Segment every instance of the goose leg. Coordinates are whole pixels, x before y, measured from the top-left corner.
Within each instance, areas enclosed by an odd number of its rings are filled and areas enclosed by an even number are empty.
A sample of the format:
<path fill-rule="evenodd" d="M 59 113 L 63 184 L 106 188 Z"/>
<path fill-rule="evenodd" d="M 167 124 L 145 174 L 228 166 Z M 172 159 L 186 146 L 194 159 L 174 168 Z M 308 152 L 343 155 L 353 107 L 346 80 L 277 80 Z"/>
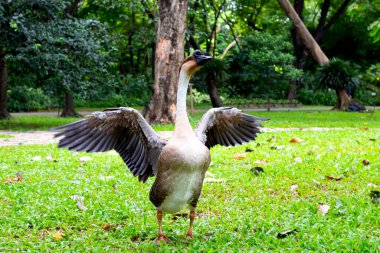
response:
<path fill-rule="evenodd" d="M 162 211 L 157 210 L 157 217 L 159 230 L 158 232 L 158 236 L 156 240 L 158 244 L 162 241 L 168 242 L 170 241 L 164 234 L 162 228 L 162 218 L 163 216 Z"/>
<path fill-rule="evenodd" d="M 196 209 L 190 211 L 190 226 L 186 235 L 186 239 L 188 240 L 193 238 L 193 226 L 194 220 L 196 216 L 196 214 L 195 210 Z"/>

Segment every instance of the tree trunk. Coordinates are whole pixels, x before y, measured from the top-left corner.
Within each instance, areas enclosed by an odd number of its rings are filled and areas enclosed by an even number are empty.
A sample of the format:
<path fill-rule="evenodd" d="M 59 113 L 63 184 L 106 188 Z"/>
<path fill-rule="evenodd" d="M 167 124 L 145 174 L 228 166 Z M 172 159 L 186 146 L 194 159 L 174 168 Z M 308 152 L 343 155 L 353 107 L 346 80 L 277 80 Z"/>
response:
<path fill-rule="evenodd" d="M 177 90 L 178 86 L 179 70 L 183 60 L 184 52 L 184 42 L 186 20 L 187 6 L 187 0 L 172 1 L 168 0 L 159 0 L 159 17 L 155 58 L 154 84 L 152 86 L 153 94 L 149 104 L 144 111 L 144 115 L 147 120 L 152 123 L 165 123 L 174 122 L 175 118 Z"/>
<path fill-rule="evenodd" d="M 319 64 L 324 64 L 329 63 L 329 60 L 313 37 L 308 30 L 288 0 L 278 0 L 281 6 L 287 15 L 292 21 L 298 34 L 301 39 L 303 44 L 308 50 L 311 54 L 315 61 Z M 338 100 L 337 109 L 344 109 L 344 107 L 353 101 L 344 89 L 336 90 Z"/>
<path fill-rule="evenodd" d="M 10 118 L 10 115 L 8 111 L 7 104 L 7 80 L 8 82 L 7 73 L 7 68 L 5 58 L 5 52 L 0 52 L 0 119 L 6 119 Z"/>
<path fill-rule="evenodd" d="M 72 94 L 66 91 L 65 94 L 65 98 L 63 110 L 60 116 L 63 117 L 75 117 L 80 115 L 75 111 L 74 104 L 74 99 Z"/>
<path fill-rule="evenodd" d="M 221 99 L 220 98 L 218 94 L 215 77 L 213 74 L 209 73 L 206 76 L 206 80 L 208 91 L 212 105 L 214 108 L 217 107 L 221 107 L 222 105 Z"/>
<path fill-rule="evenodd" d="M 336 89 L 337 98 L 338 98 L 337 104 L 335 108 L 333 109 L 346 109 L 346 107 L 352 103 L 352 97 L 348 95 L 345 89 Z"/>

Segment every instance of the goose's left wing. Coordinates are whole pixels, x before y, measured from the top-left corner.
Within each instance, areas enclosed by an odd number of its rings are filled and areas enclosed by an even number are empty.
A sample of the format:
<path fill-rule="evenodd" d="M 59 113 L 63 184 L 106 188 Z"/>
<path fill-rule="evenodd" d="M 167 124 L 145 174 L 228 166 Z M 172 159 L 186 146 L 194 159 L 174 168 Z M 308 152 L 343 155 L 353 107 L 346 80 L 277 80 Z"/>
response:
<path fill-rule="evenodd" d="M 149 125 L 138 111 L 132 108 L 107 109 L 106 111 L 93 113 L 85 119 L 56 128 L 51 130 L 61 130 L 54 137 L 64 136 L 59 142 L 59 147 L 67 147 L 72 150 L 91 152 L 103 152 L 114 149 L 118 152 L 134 176 L 138 176 L 140 181 L 144 182 L 151 176 L 155 175 L 157 170 L 157 161 L 163 147 L 166 145 L 167 141 L 159 136 Z"/>
<path fill-rule="evenodd" d="M 260 131 L 258 127 L 262 127 L 258 121 L 266 121 L 269 119 L 256 117 L 242 113 L 238 108 L 231 108 L 221 107 L 219 108 L 214 108 L 207 111 L 200 121 L 198 126 L 195 130 L 196 137 L 209 148 L 210 148 L 218 144 L 226 146 L 232 146 L 237 145 L 254 140 Z"/>

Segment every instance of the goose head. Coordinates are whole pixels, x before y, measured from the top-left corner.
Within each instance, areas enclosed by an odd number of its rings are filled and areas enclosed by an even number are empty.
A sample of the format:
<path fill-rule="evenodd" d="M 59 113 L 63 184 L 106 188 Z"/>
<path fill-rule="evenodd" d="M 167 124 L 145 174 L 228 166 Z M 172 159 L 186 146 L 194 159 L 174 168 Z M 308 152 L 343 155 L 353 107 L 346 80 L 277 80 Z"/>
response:
<path fill-rule="evenodd" d="M 207 53 L 203 52 L 200 50 L 195 50 L 192 55 L 191 55 L 185 59 L 181 67 L 181 70 L 183 70 L 187 72 L 187 73 L 191 75 L 200 69 L 206 63 L 212 59 L 212 56 Z"/>

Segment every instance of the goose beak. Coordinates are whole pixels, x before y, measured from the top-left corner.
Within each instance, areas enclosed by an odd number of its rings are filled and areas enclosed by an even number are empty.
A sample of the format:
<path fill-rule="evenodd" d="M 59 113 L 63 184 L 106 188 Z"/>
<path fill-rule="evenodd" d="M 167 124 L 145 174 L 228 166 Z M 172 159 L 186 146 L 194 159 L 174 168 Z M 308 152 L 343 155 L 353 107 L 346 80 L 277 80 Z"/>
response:
<path fill-rule="evenodd" d="M 206 53 L 207 54 L 194 55 L 195 60 L 198 66 L 202 66 L 203 65 L 209 61 L 212 60 L 213 57 L 210 55 Z"/>

